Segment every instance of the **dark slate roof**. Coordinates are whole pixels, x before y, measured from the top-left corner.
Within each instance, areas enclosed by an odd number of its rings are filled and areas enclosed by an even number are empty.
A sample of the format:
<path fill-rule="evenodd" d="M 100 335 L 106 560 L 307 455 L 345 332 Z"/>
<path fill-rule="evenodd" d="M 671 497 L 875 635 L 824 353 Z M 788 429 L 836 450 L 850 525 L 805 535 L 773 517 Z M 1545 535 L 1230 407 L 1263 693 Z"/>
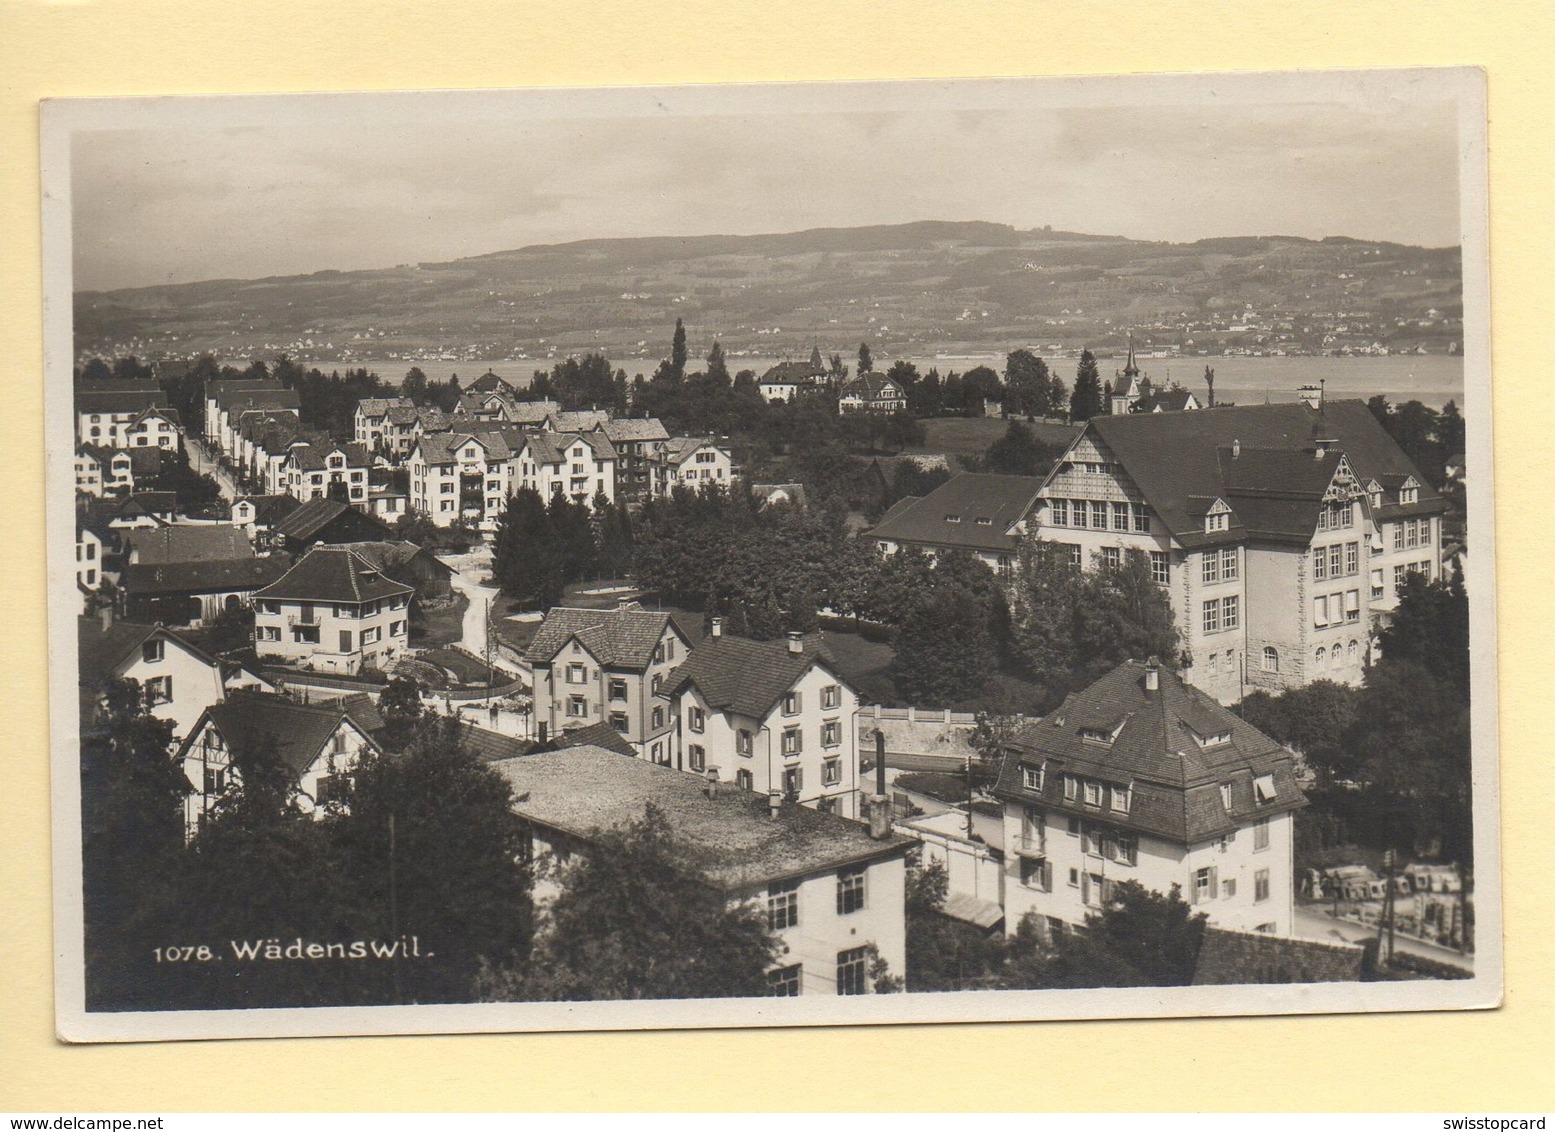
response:
<path fill-rule="evenodd" d="M 279 579 L 286 572 L 286 560 L 280 556 L 214 561 L 179 562 L 126 565 L 120 584 L 128 595 L 145 597 L 184 594 L 247 592 L 263 587 Z"/>
<path fill-rule="evenodd" d="M 1043 481 L 1036 477 L 971 473 L 960 473 L 922 498 L 903 499 L 891 508 L 869 534 L 875 538 L 930 546 L 1006 552 L 1014 550 L 1018 537 L 1006 533 L 1032 511 Z M 959 516 L 959 521 L 952 521 L 946 516 Z"/>
<path fill-rule="evenodd" d="M 111 678 L 116 667 L 140 649 L 143 644 L 154 637 L 169 641 L 212 666 L 219 665 L 219 661 L 177 634 L 159 625 L 119 621 L 105 627 L 99 617 L 81 616 L 78 620 L 78 664 L 79 682 L 86 687 L 98 687 Z"/>
<path fill-rule="evenodd" d="M 1179 388 L 1158 391 L 1135 402 L 1132 408 L 1133 412 L 1172 411 L 1185 411 L 1190 401 L 1198 401 L 1191 391 Z"/>
<path fill-rule="evenodd" d="M 1274 536 L 1301 528 L 1308 539 L 1315 530 L 1322 489 L 1315 488 L 1325 462 L 1336 459 L 1332 450 L 1323 462 L 1315 458 L 1315 440 L 1335 440 L 1360 485 L 1373 478 L 1388 486 L 1390 477 L 1414 476 L 1420 483 L 1420 502 L 1401 513 L 1437 513 L 1446 505 L 1360 400 L 1329 400 L 1321 413 L 1300 402 L 1219 408 L 1183 413 L 1105 415 L 1092 418 L 1086 428 L 1110 451 L 1171 533 L 1185 546 L 1237 541 L 1247 532 L 1234 529 L 1248 524 L 1234 493 L 1245 499 L 1257 491 L 1272 499 L 1285 492 L 1288 504 L 1301 497 L 1302 507 L 1253 507 L 1254 517 Z M 1193 499 L 1224 497 L 1233 510 L 1233 531 L 1206 537 L 1201 518 L 1190 506 Z M 1239 443 L 1242 457 L 1231 461 L 1231 449 Z M 1244 470 L 1236 466 L 1250 455 L 1255 462 Z M 1397 504 L 1397 489 L 1392 487 L 1389 503 Z M 1285 475 L 1297 475 L 1297 485 L 1286 481 Z M 1058 475 L 1065 463 L 1061 459 L 1053 474 Z"/>
<path fill-rule="evenodd" d="M 420 556 L 422 561 L 450 576 L 456 573 L 454 568 L 413 542 L 405 541 L 366 541 L 346 544 L 328 544 L 334 549 L 349 549 L 376 568 L 393 576 L 408 563 Z"/>
<path fill-rule="evenodd" d="M 637 752 L 625 738 L 607 723 L 602 722 L 565 730 L 554 740 L 553 747 L 558 750 L 591 747 L 601 748 L 623 756 L 636 757 Z"/>
<path fill-rule="evenodd" d="M 150 478 L 158 476 L 161 472 L 165 454 L 170 455 L 165 449 L 158 447 L 135 447 L 125 450 L 130 459 L 132 475 L 137 478 Z"/>
<path fill-rule="evenodd" d="M 729 710 L 754 719 L 763 719 L 785 693 L 815 664 L 820 664 L 844 682 L 819 633 L 805 636 L 801 641 L 801 652 L 790 652 L 788 640 L 758 641 L 727 635 L 706 638 L 697 645 L 685 662 L 667 677 L 665 684 L 671 695 L 693 685 L 714 710 Z"/>
<path fill-rule="evenodd" d="M 346 466 L 352 468 L 363 468 L 369 465 L 370 459 L 365 445 L 357 442 L 342 444 L 325 443 L 321 444 L 315 442 L 293 447 L 290 455 L 297 463 L 299 468 L 306 471 L 324 470 L 327 466 L 327 458 L 338 452 L 346 457 Z"/>
<path fill-rule="evenodd" d="M 227 699 L 206 709 L 204 716 L 213 722 L 229 749 L 240 754 L 257 748 L 260 743 L 273 739 L 277 745 L 277 752 L 294 773 L 300 775 L 314 763 L 344 719 L 348 718 L 367 736 L 383 723 L 369 697 L 364 694 L 310 704 L 301 704 L 277 695 L 240 690 L 230 693 Z M 198 721 L 183 745 L 187 748 L 192 744 L 203 727 Z"/>
<path fill-rule="evenodd" d="M 155 516 L 162 514 L 176 514 L 178 506 L 176 491 L 145 491 L 128 495 L 119 500 L 114 508 L 115 515 L 121 517 L 131 517 L 139 515 Z"/>
<path fill-rule="evenodd" d="M 1029 802 L 1189 844 L 1218 837 L 1262 815 L 1296 809 L 1306 804 L 1288 751 L 1165 667 L 1159 669 L 1159 689 L 1151 695 L 1145 691 L 1146 665 L 1129 660 L 1079 693 L 1071 694 L 1051 715 L 1022 729 L 1011 743 L 995 792 L 1004 800 Z M 1133 788 L 1127 814 L 1084 806 L 1082 796 L 1066 802 L 1062 782 L 1064 773 Z M 1021 766 L 1046 764 L 1045 790 L 1040 794 L 1024 787 Z M 1263 803 L 1255 801 L 1254 778 L 1267 775 L 1274 777 L 1275 801 Z M 1229 733 L 1230 740 L 1203 748 L 1198 739 Z M 1081 737 L 1086 731 L 1115 733 L 1109 743 Z M 1223 807 L 1220 784 L 1231 784 L 1231 809 Z"/>
<path fill-rule="evenodd" d="M 140 564 L 234 560 L 253 557 L 254 552 L 243 530 L 230 524 L 175 524 L 128 532 L 126 538 L 131 552 Z"/>
<path fill-rule="evenodd" d="M 239 502 L 246 501 L 255 505 L 255 525 L 272 525 L 302 506 L 302 502 L 289 494 L 244 496 Z"/>
<path fill-rule="evenodd" d="M 672 623 L 669 613 L 649 612 L 634 603 L 626 608 L 601 610 L 557 607 L 550 610 L 526 650 L 525 657 L 530 663 L 548 663 L 575 636 L 604 667 L 645 670 L 652 661 L 654 652 L 666 629 Z"/>
<path fill-rule="evenodd" d="M 767 370 L 759 379 L 758 384 L 806 384 L 818 378 L 828 377 L 828 372 L 824 366 L 817 366 L 811 361 L 790 360 L 776 364 Z"/>
<path fill-rule="evenodd" d="M 488 370 L 486 373 L 475 379 L 470 384 L 467 388 L 472 392 L 505 391 L 517 389 L 516 384 Z"/>
<path fill-rule="evenodd" d="M 387 415 L 392 409 L 414 409 L 414 402 L 408 398 L 364 398 L 358 401 L 357 406 L 362 415 L 369 418 L 381 418 Z"/>
<path fill-rule="evenodd" d="M 219 410 L 224 410 L 229 417 L 252 410 L 300 409 L 300 396 L 297 390 L 284 388 L 277 385 L 266 384 L 247 388 L 228 388 L 217 392 L 216 399 Z"/>
<path fill-rule="evenodd" d="M 773 882 L 903 854 L 915 840 L 895 833 L 883 840 L 873 840 L 864 824 L 801 806 L 784 805 L 775 819 L 769 816 L 767 798 L 725 783 L 708 799 L 702 778 L 639 759 L 628 759 L 599 747 L 582 747 L 534 754 L 493 764 L 513 787 L 515 813 L 531 822 L 585 841 L 603 831 L 643 819 L 645 805 L 651 802 L 666 818 L 677 847 L 676 857 L 690 873 L 723 890 L 745 890 Z"/>
<path fill-rule="evenodd" d="M 412 587 L 392 580 L 348 547 L 314 546 L 283 577 L 254 594 L 255 599 L 355 603 L 412 593 Z"/>
<path fill-rule="evenodd" d="M 495 762 L 505 759 L 525 756 L 534 751 L 538 744 L 534 741 L 507 736 L 460 720 L 457 724 L 458 739 L 465 749 L 484 762 Z"/>
<path fill-rule="evenodd" d="M 306 501 L 273 523 L 273 531 L 293 542 L 305 542 L 317 534 L 347 511 L 355 511 L 356 516 L 381 528 L 386 535 L 391 529 L 375 517 L 338 500 L 325 498 Z"/>
<path fill-rule="evenodd" d="M 857 396 L 867 401 L 883 398 L 897 400 L 905 398 L 905 392 L 900 383 L 884 374 L 869 372 L 858 376 L 848 381 L 842 388 L 841 393 L 842 397 Z M 888 396 L 883 392 L 888 384 L 893 391 Z"/>
<path fill-rule="evenodd" d="M 167 402 L 166 395 L 157 386 L 143 387 L 128 387 L 113 389 L 101 389 L 78 385 L 75 390 L 75 408 L 77 413 L 115 414 L 136 413 L 148 408 L 166 406 Z"/>

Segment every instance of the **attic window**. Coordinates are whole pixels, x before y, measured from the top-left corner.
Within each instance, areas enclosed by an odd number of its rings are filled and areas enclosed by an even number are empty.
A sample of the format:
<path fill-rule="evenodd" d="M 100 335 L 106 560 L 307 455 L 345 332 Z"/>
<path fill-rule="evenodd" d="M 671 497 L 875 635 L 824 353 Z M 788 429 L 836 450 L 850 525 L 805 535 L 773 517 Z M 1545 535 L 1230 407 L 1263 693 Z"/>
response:
<path fill-rule="evenodd" d="M 1044 786 L 1044 778 L 1045 766 L 1040 766 L 1021 765 L 1023 788 L 1041 793 Z"/>
<path fill-rule="evenodd" d="M 1204 529 L 1206 533 L 1222 532 L 1229 530 L 1229 512 L 1223 511 L 1206 515 Z"/>
<path fill-rule="evenodd" d="M 1224 743 L 1229 742 L 1231 738 L 1231 732 L 1229 730 L 1208 735 L 1196 737 L 1201 748 L 1207 748 Z"/>
<path fill-rule="evenodd" d="M 1418 502 L 1418 487 L 1412 486 L 1405 486 L 1400 488 L 1399 497 L 1400 504 L 1412 504 Z"/>
<path fill-rule="evenodd" d="M 1274 779 L 1272 775 L 1262 775 L 1254 778 L 1254 791 L 1256 801 L 1260 804 L 1266 804 L 1275 800 L 1276 794 Z"/>
<path fill-rule="evenodd" d="M 1230 783 L 1222 783 L 1219 788 L 1220 792 L 1223 809 L 1229 812 L 1232 807 L 1231 797 L 1232 793 L 1232 788 Z"/>
<path fill-rule="evenodd" d="M 948 513 L 945 516 L 945 521 L 951 523 L 961 523 L 961 518 L 960 514 Z"/>
<path fill-rule="evenodd" d="M 1109 744 L 1113 741 L 1113 733 L 1101 729 L 1087 728 L 1081 728 L 1079 732 L 1081 738 L 1085 741 Z"/>
<path fill-rule="evenodd" d="M 982 516 L 976 519 L 978 525 L 987 526 L 992 525 L 992 517 Z"/>

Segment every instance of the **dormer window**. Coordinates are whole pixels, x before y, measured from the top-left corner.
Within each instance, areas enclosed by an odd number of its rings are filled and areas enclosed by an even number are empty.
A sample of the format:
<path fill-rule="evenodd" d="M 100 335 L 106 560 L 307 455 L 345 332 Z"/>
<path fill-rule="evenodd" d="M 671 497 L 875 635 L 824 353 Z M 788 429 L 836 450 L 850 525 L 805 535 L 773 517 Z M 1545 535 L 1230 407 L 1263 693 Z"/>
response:
<path fill-rule="evenodd" d="M 1101 729 L 1081 728 L 1079 734 L 1083 741 L 1110 744 L 1112 740 L 1111 733 Z"/>
<path fill-rule="evenodd" d="M 1276 789 L 1273 775 L 1261 775 L 1254 778 L 1254 789 L 1255 799 L 1259 805 L 1266 805 L 1276 800 Z"/>
<path fill-rule="evenodd" d="M 960 514 L 948 513 L 945 516 L 945 521 L 949 523 L 961 523 L 961 518 Z"/>
<path fill-rule="evenodd" d="M 1222 732 L 1215 733 L 1205 736 L 1195 736 L 1201 748 L 1208 748 L 1229 742 L 1231 738 L 1231 731 L 1227 730 Z"/>
<path fill-rule="evenodd" d="M 1400 504 L 1413 504 L 1418 502 L 1418 487 L 1411 486 L 1400 487 Z"/>
<path fill-rule="evenodd" d="M 1102 793 L 1102 787 L 1100 783 L 1087 780 L 1084 784 L 1084 801 L 1087 806 L 1100 808 Z"/>
<path fill-rule="evenodd" d="M 1222 805 L 1227 812 L 1230 812 L 1232 805 L 1232 787 L 1230 783 L 1221 783 L 1219 787 Z"/>
<path fill-rule="evenodd" d="M 989 526 L 993 523 L 991 517 L 982 516 L 977 518 L 977 524 L 983 526 Z"/>
<path fill-rule="evenodd" d="M 1022 765 L 1021 769 L 1022 777 L 1022 784 L 1025 789 L 1040 793 L 1044 789 L 1045 765 L 1036 766 Z"/>
<path fill-rule="evenodd" d="M 1131 797 L 1130 787 L 1115 785 L 1110 790 L 1112 810 L 1119 813 L 1125 813 L 1129 812 Z"/>

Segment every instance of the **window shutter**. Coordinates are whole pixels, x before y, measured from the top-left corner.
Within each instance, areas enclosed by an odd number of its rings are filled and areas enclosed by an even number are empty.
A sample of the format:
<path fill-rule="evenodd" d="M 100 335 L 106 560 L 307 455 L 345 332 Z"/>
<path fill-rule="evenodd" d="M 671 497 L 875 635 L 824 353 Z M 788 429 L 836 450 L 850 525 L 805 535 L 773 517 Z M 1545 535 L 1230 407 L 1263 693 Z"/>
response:
<path fill-rule="evenodd" d="M 1198 892 L 1197 875 L 1195 874 L 1189 877 L 1190 881 L 1188 887 L 1188 904 L 1193 905 L 1198 903 Z"/>
<path fill-rule="evenodd" d="M 1219 891 L 1218 872 L 1218 867 L 1210 867 L 1210 876 L 1209 895 L 1212 900 Z"/>

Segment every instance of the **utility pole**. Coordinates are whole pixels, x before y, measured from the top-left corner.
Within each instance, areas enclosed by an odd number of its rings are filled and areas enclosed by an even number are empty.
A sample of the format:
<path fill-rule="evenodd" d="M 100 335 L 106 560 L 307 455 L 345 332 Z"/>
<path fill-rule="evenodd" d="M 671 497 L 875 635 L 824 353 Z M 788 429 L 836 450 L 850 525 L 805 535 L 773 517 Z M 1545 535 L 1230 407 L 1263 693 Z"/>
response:
<path fill-rule="evenodd" d="M 1385 892 L 1381 919 L 1379 921 L 1379 958 L 1384 965 L 1391 965 L 1393 959 L 1395 943 L 1394 924 L 1394 881 L 1395 851 L 1391 848 L 1385 851 L 1384 859 L 1385 873 Z M 1385 951 L 1381 950 L 1385 938 L 1386 945 Z"/>

